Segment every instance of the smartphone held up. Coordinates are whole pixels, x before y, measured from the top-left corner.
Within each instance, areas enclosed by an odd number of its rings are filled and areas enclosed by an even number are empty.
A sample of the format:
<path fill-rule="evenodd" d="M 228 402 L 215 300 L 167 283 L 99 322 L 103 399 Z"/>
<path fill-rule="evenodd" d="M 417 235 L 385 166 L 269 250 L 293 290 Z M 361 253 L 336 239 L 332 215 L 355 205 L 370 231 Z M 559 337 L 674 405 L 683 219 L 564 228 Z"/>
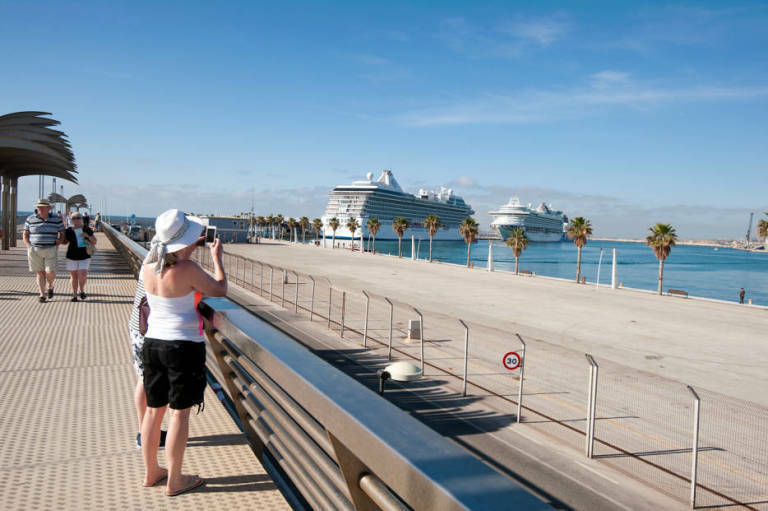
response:
<path fill-rule="evenodd" d="M 197 243 L 198 246 L 203 246 L 212 244 L 215 240 L 217 236 L 216 235 L 216 230 L 217 230 L 216 226 L 206 226 L 204 234 L 201 238 Z"/>

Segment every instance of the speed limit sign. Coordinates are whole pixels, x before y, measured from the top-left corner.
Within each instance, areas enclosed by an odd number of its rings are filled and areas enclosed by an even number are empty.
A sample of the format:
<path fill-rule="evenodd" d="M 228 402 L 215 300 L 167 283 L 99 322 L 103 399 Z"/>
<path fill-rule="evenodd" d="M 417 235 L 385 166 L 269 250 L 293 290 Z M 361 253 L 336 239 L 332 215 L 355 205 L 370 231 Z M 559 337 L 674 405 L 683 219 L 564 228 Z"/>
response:
<path fill-rule="evenodd" d="M 507 353 L 503 356 L 503 364 L 506 369 L 511 370 L 515 370 L 520 367 L 521 362 L 521 358 L 517 352 L 512 351 Z"/>

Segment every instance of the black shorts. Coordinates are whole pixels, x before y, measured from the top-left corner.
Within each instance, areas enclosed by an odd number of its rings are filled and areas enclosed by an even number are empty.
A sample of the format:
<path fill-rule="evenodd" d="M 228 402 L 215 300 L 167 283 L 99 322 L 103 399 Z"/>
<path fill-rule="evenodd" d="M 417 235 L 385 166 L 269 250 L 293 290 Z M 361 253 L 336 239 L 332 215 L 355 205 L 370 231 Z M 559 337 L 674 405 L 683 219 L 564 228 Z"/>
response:
<path fill-rule="evenodd" d="M 143 379 L 148 407 L 158 408 L 169 404 L 172 409 L 184 409 L 203 403 L 206 383 L 205 370 L 205 362 L 206 356 L 205 343 L 189 341 L 171 341 L 161 340 L 145 337 L 142 351 L 142 360 L 144 368 Z"/>

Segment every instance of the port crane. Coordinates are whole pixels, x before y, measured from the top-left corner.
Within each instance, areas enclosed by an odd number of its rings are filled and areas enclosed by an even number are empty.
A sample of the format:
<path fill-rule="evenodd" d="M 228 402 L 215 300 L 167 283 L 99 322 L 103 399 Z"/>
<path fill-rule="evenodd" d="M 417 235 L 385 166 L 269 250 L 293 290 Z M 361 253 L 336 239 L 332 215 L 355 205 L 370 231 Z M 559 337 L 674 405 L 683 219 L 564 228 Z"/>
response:
<path fill-rule="evenodd" d="M 754 214 L 754 212 L 750 212 L 750 216 L 749 220 L 748 227 L 746 234 L 746 248 L 749 248 L 750 242 L 750 237 L 752 226 Z"/>

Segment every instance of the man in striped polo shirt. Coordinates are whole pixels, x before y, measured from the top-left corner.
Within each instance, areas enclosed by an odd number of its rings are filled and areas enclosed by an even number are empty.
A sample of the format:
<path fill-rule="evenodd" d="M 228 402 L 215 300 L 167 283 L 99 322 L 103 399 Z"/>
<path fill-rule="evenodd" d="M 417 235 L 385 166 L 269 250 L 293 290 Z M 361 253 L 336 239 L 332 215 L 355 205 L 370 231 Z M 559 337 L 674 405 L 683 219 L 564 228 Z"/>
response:
<path fill-rule="evenodd" d="M 26 219 L 23 234 L 23 240 L 28 249 L 29 270 L 37 273 L 37 281 L 40 293 L 39 301 L 43 303 L 54 295 L 53 288 L 57 261 L 58 245 L 63 242 L 65 227 L 60 216 L 51 214 L 52 205 L 45 199 L 40 199 L 36 205 L 36 211 Z M 46 280 L 48 285 L 46 293 Z"/>

